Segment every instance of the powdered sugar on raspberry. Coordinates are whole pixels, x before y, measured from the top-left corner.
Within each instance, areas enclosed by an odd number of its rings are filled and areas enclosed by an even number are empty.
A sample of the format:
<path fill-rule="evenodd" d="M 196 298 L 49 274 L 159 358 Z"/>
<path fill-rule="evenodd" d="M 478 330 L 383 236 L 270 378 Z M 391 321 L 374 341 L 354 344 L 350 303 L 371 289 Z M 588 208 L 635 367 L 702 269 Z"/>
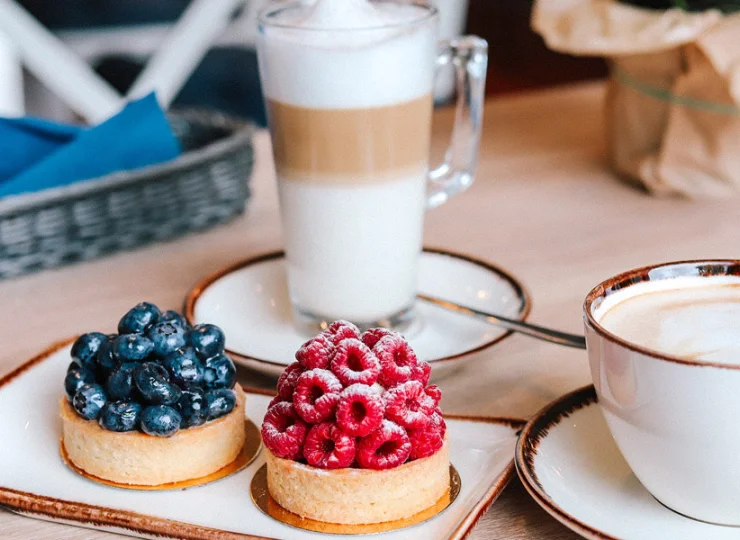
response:
<path fill-rule="evenodd" d="M 308 341 L 301 346 L 295 355 L 296 360 L 306 369 L 328 369 L 330 358 L 334 350 L 334 346 L 330 338 L 321 334 Z"/>
<path fill-rule="evenodd" d="M 419 429 L 424 427 L 430 422 L 430 418 L 435 408 L 434 400 L 426 394 L 423 386 L 417 381 L 407 381 L 387 391 L 383 397 L 386 404 L 385 414 L 387 418 L 408 429 Z"/>
<path fill-rule="evenodd" d="M 356 452 L 356 445 L 355 438 L 344 432 L 331 422 L 323 422 L 312 427 L 309 431 L 305 440 L 304 455 L 309 465 L 320 468 L 329 469 L 345 468 L 351 466 L 355 460 Z"/>
<path fill-rule="evenodd" d="M 345 339 L 360 339 L 360 332 L 356 325 L 344 320 L 339 320 L 330 324 L 329 326 L 322 334 L 330 340 L 335 345 Z"/>
<path fill-rule="evenodd" d="M 278 396 L 284 400 L 288 401 L 292 399 L 293 394 L 296 382 L 300 375 L 304 372 L 304 368 L 297 362 L 294 362 L 287 367 L 280 376 L 277 383 Z"/>
<path fill-rule="evenodd" d="M 402 339 L 402 336 L 399 334 L 390 330 L 383 328 L 374 328 L 368 330 L 362 334 L 361 341 L 367 346 L 372 349 L 376 345 L 378 341 L 384 337 L 389 336 L 397 336 Z"/>
<path fill-rule="evenodd" d="M 408 435 L 402 427 L 388 420 L 384 420 L 377 430 L 365 437 L 360 439 L 357 449 L 357 461 L 360 466 L 367 469 L 382 470 L 394 468 L 406 462 L 411 452 L 411 443 Z"/>
<path fill-rule="evenodd" d="M 435 410 L 438 407 L 442 397 L 441 389 L 436 385 L 431 385 L 426 387 L 425 392 L 433 401 Z"/>
<path fill-rule="evenodd" d="M 418 362 L 417 358 L 414 352 L 405 340 L 399 336 L 395 335 L 390 335 L 384 337 L 377 342 L 373 350 L 379 361 L 381 366 L 381 370 L 378 381 L 388 389 L 398 384 L 411 380 L 415 375 Z"/>
<path fill-rule="evenodd" d="M 358 383 L 372 386 L 378 379 L 381 369 L 379 360 L 373 352 L 358 339 L 348 338 L 339 342 L 332 356 L 330 367 L 333 372 L 345 387 Z"/>
<path fill-rule="evenodd" d="M 431 365 L 427 362 L 423 361 L 419 361 L 414 371 L 413 379 L 418 381 L 422 383 L 422 385 L 427 386 L 429 382 L 431 374 Z"/>
<path fill-rule="evenodd" d="M 286 401 L 278 395 L 273 398 L 269 403 L 267 408 L 268 410 L 272 408 L 275 405 L 282 402 Z"/>
<path fill-rule="evenodd" d="M 324 422 L 333 416 L 343 387 L 341 383 L 330 371 L 321 369 L 314 369 L 305 372 L 298 378 L 293 396 L 293 403 L 296 411 L 303 420 L 312 424 Z"/>
<path fill-rule="evenodd" d="M 261 432 L 264 444 L 278 457 L 295 460 L 302 457 L 303 444 L 309 427 L 298 417 L 292 404 L 288 402 L 281 402 L 276 404 L 268 410 L 262 425 Z"/>
<path fill-rule="evenodd" d="M 414 430 L 409 430 L 408 433 L 411 445 L 410 459 L 421 459 L 432 455 L 444 446 L 444 434 L 442 429 L 437 424 L 430 422 L 426 427 Z"/>
<path fill-rule="evenodd" d="M 385 406 L 383 399 L 368 386 L 361 384 L 355 384 L 346 388 L 341 394 L 336 414 L 337 423 L 342 430 L 350 435 L 359 437 L 367 435 L 379 428 L 384 418 Z"/>

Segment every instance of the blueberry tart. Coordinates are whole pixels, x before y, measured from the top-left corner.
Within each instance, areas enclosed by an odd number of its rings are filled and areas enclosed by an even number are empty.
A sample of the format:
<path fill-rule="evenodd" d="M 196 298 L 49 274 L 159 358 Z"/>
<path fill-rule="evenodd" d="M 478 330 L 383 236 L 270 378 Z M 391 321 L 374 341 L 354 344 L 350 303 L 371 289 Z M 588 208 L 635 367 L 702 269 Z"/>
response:
<path fill-rule="evenodd" d="M 77 339 L 71 349 L 72 359 L 64 380 L 65 397 L 61 400 L 62 442 L 65 456 L 76 468 L 93 477 L 117 484 L 148 486 L 176 483 L 207 476 L 234 462 L 245 444 L 245 394 L 237 384 L 234 363 L 224 353 L 224 334 L 217 326 L 200 324 L 191 328 L 178 313 L 170 311 L 163 313 L 152 303 L 140 303 L 125 314 L 118 324 L 118 334 L 108 335 L 96 332 L 85 334 Z"/>
<path fill-rule="evenodd" d="M 287 367 L 278 381 L 278 395 L 269 406 L 262 425 L 262 436 L 266 449 L 267 485 L 270 496 L 283 508 L 304 518 L 325 522 L 350 525 L 382 523 L 407 518 L 436 505 L 450 490 L 450 466 L 445 422 L 439 408 L 441 394 L 437 386 L 429 384 L 430 364 L 418 360 L 414 352 L 401 335 L 384 329 L 372 329 L 362 334 L 351 323 L 337 321 L 321 334 L 304 344 L 296 354 L 296 362 Z"/>

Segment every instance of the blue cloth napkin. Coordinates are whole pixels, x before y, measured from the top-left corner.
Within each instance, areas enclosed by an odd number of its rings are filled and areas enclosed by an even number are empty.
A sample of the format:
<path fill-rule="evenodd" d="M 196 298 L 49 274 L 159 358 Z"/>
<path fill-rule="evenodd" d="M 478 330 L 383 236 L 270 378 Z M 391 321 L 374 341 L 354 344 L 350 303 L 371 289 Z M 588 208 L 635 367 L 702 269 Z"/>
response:
<path fill-rule="evenodd" d="M 54 123 L 34 118 L 0 118 L 0 182 L 7 181 L 38 162 L 63 146 L 73 141 L 82 130 L 80 127 Z"/>
<path fill-rule="evenodd" d="M 128 104 L 117 114 L 99 125 L 91 128 L 85 128 L 51 123 L 35 119 L 0 119 L 0 197 L 67 185 L 118 171 L 135 169 L 174 159 L 181 154 L 181 148 L 154 94 Z"/>

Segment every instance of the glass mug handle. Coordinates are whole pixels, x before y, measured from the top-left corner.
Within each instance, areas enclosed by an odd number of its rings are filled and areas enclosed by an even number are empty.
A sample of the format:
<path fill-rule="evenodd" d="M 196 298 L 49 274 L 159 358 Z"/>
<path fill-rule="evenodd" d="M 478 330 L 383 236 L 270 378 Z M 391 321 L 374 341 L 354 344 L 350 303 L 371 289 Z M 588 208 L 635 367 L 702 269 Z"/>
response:
<path fill-rule="evenodd" d="M 487 41 L 474 36 L 465 36 L 455 39 L 441 42 L 439 55 L 437 59 L 437 68 L 451 64 L 455 69 L 457 96 L 454 125 L 450 144 L 443 163 L 429 173 L 429 184 L 427 196 L 427 209 L 435 208 L 447 202 L 450 197 L 463 191 L 472 185 L 477 162 L 482 126 L 488 53 Z"/>

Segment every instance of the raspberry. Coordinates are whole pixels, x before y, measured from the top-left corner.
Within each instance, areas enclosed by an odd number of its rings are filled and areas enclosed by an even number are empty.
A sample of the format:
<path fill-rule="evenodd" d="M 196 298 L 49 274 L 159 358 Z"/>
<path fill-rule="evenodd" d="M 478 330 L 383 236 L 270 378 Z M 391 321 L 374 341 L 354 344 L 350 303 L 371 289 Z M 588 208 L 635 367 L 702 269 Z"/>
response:
<path fill-rule="evenodd" d="M 333 344 L 327 336 L 320 334 L 302 345 L 295 355 L 296 360 L 306 369 L 328 369 L 330 356 L 334 348 Z"/>
<path fill-rule="evenodd" d="M 440 431 L 441 437 L 442 435 L 443 439 L 446 433 L 447 426 L 442 414 L 441 410 L 437 407 L 431 417 L 430 422 L 431 424 L 436 426 Z"/>
<path fill-rule="evenodd" d="M 430 385 L 425 389 L 425 393 L 433 400 L 435 409 L 438 407 L 442 397 L 441 389 L 436 385 Z"/>
<path fill-rule="evenodd" d="M 282 402 L 286 401 L 278 395 L 273 398 L 268 405 L 267 409 L 269 410 L 270 409 L 275 405 Z"/>
<path fill-rule="evenodd" d="M 400 337 L 400 334 L 384 328 L 372 328 L 363 333 L 361 337 L 361 341 L 367 346 L 371 349 L 376 345 L 378 341 L 384 337 L 394 335 Z"/>
<path fill-rule="evenodd" d="M 298 378 L 304 371 L 303 367 L 298 362 L 294 362 L 287 367 L 280 376 L 277 383 L 278 396 L 285 400 L 291 400 L 293 395 L 294 389 Z"/>
<path fill-rule="evenodd" d="M 431 416 L 435 409 L 435 404 L 433 398 L 426 394 L 423 386 L 417 381 L 408 381 L 389 390 L 383 395 L 386 405 L 385 417 L 406 428 L 417 429 L 425 427 L 429 422 Z"/>
<path fill-rule="evenodd" d="M 418 363 L 415 353 L 408 344 L 401 338 L 397 336 L 385 336 L 375 346 L 373 350 L 380 362 L 381 368 L 381 372 L 379 378 L 379 382 L 388 388 L 412 379 Z"/>
<path fill-rule="evenodd" d="M 410 439 L 412 450 L 411 448 L 410 459 L 419 459 L 430 456 L 437 452 L 444 445 L 444 421 L 440 415 L 441 424 L 431 421 L 426 427 L 419 429 L 409 430 L 408 434 Z"/>
<path fill-rule="evenodd" d="M 292 404 L 288 402 L 282 402 L 273 406 L 267 411 L 262 425 L 261 432 L 264 443 L 275 455 L 282 458 L 295 460 L 300 458 L 302 454 L 302 447 L 309 427 L 298 416 Z"/>
<path fill-rule="evenodd" d="M 388 420 L 383 420 L 380 428 L 360 440 L 357 446 L 357 461 L 361 468 L 379 470 L 390 469 L 402 465 L 409 457 L 411 450 L 411 443 L 405 430 L 398 425 Z"/>
<path fill-rule="evenodd" d="M 416 380 L 422 383 L 422 385 L 427 386 L 429 382 L 432 368 L 428 362 L 422 361 L 418 361 L 416 368 L 412 377 L 413 380 Z"/>
<path fill-rule="evenodd" d="M 369 348 L 360 341 L 356 339 L 345 339 L 338 344 L 333 354 L 331 362 L 331 370 L 341 382 L 343 385 L 348 386 L 358 383 L 370 386 L 376 382 L 380 373 L 380 364 L 378 359 Z"/>
<path fill-rule="evenodd" d="M 380 427 L 384 417 L 385 406 L 382 398 L 370 387 L 360 384 L 355 384 L 345 389 L 341 394 L 336 413 L 337 423 L 344 432 L 353 436 L 366 436 Z"/>
<path fill-rule="evenodd" d="M 321 369 L 314 369 L 305 372 L 298 378 L 293 396 L 293 404 L 298 415 L 308 423 L 316 424 L 330 419 L 334 413 L 339 399 L 339 395 L 343 388 L 342 384 L 330 371 Z"/>
<path fill-rule="evenodd" d="M 360 331 L 355 325 L 347 321 L 339 320 L 330 324 L 328 328 L 322 333 L 324 337 L 326 337 L 335 345 L 345 339 L 360 339 Z"/>
<path fill-rule="evenodd" d="M 309 465 L 325 469 L 335 469 L 348 467 L 354 462 L 356 453 L 356 443 L 354 438 L 344 432 L 335 424 L 331 422 L 323 422 L 312 427 L 305 438 L 304 455 Z"/>

